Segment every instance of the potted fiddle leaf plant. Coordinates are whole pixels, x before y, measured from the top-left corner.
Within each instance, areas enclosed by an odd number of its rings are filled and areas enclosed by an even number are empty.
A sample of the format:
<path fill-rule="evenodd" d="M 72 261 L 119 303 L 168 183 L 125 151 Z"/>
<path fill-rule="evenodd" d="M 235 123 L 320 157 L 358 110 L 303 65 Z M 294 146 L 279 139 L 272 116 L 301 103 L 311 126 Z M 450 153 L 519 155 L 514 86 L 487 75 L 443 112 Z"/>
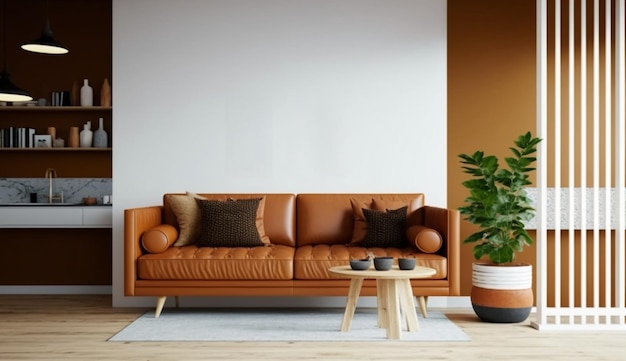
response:
<path fill-rule="evenodd" d="M 471 293 L 472 305 L 478 317 L 485 321 L 503 323 L 521 322 L 527 318 L 533 305 L 532 278 L 532 265 L 515 263 L 515 254 L 523 251 L 524 247 L 532 244 L 533 240 L 525 229 L 524 222 L 533 218 L 535 210 L 524 188 L 532 184 L 528 174 L 534 171 L 535 155 L 540 139 L 528 132 L 519 136 L 510 149 L 512 156 L 503 158 L 506 166 L 501 166 L 499 159 L 492 155 L 485 155 L 483 151 L 477 151 L 472 154 L 460 154 L 463 171 L 472 177 L 461 184 L 471 193 L 464 201 L 465 205 L 459 208 L 460 213 L 470 222 L 478 226 L 479 230 L 465 238 L 464 243 L 474 243 L 473 253 L 476 260 L 472 266 L 472 279 L 473 285 Z"/>

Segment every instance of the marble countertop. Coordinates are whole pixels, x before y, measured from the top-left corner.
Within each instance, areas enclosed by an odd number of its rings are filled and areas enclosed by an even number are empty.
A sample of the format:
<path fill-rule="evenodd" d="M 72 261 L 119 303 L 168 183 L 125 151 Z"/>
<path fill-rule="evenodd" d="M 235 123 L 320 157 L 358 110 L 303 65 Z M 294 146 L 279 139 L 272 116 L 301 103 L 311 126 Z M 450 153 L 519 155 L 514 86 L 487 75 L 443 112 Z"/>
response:
<path fill-rule="evenodd" d="M 48 205 L 48 199 L 51 184 L 53 195 L 58 196 L 63 195 L 64 204 L 71 204 L 78 205 L 83 204 L 83 198 L 88 197 L 95 197 L 97 201 L 97 205 L 103 205 L 105 195 L 110 202 L 112 191 L 112 179 L 108 178 L 53 178 L 52 180 L 45 178 L 0 178 L 0 204 L 11 206 L 16 203 L 23 205 L 30 204 L 31 194 L 35 194 L 37 200 L 36 204 Z M 54 203 L 62 206 L 56 199 Z"/>

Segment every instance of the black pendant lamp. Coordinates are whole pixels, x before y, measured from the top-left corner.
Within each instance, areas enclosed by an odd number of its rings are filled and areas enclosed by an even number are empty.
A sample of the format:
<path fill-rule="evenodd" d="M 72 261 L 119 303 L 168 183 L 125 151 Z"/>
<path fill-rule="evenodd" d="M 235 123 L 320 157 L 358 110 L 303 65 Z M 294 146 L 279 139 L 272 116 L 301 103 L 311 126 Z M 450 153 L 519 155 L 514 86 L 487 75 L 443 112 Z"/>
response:
<path fill-rule="evenodd" d="M 13 102 L 18 102 L 29 101 L 33 99 L 29 93 L 17 87 L 10 81 L 8 72 L 6 70 L 6 40 L 7 36 L 6 25 L 6 0 L 3 3 L 4 6 L 3 13 L 3 69 L 0 75 L 0 101 Z"/>
<path fill-rule="evenodd" d="M 33 100 L 32 96 L 26 91 L 19 88 L 12 83 L 9 78 L 9 75 L 4 67 L 3 70 L 0 74 L 0 101 L 7 102 L 22 102 L 29 101 Z"/>
<path fill-rule="evenodd" d="M 45 25 L 42 34 L 39 38 L 26 43 L 21 46 L 22 49 L 33 52 L 37 53 L 59 55 L 68 53 L 69 51 L 67 48 L 55 41 L 50 25 L 48 14 L 48 3 L 47 0 L 45 4 L 46 20 Z"/>

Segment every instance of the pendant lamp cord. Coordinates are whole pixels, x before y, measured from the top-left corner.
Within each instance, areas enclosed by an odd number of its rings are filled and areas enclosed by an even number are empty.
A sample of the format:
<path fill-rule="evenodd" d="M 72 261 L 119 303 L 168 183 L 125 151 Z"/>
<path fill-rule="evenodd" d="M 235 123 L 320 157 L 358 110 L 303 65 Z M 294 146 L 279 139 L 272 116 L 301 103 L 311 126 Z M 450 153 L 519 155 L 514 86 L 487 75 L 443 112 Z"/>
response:
<path fill-rule="evenodd" d="M 3 0 L 3 66 L 2 75 L 6 75 L 7 74 L 6 69 L 6 62 L 7 64 L 6 55 L 7 51 L 6 50 L 7 33 L 6 18 L 6 0 Z"/>
<path fill-rule="evenodd" d="M 49 5 L 48 0 L 46 0 L 45 3 L 45 28 L 44 32 L 48 31 L 47 32 L 51 33 L 50 27 L 49 16 Z"/>

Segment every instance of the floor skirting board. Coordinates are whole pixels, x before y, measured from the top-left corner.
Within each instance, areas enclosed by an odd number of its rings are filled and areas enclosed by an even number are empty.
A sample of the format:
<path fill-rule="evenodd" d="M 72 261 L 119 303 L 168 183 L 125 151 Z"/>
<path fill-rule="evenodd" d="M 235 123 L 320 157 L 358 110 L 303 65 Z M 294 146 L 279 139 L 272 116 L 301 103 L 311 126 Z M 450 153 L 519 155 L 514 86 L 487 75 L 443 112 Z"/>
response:
<path fill-rule="evenodd" d="M 20 285 L 13 285 L 9 286 L 5 285 L 0 287 L 0 295 L 5 295 L 9 294 L 14 295 L 50 295 L 59 294 L 57 295 L 66 294 L 112 294 L 112 286 L 106 285 L 30 285 L 26 286 Z"/>

